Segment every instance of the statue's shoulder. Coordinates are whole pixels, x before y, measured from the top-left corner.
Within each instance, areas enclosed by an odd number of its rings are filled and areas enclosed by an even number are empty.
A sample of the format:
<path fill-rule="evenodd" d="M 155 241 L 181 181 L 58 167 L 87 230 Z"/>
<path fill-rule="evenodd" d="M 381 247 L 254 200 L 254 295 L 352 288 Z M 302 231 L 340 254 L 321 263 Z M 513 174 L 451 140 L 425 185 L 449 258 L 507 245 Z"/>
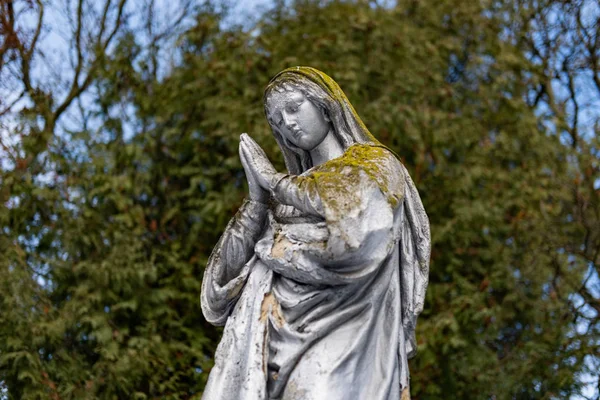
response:
<path fill-rule="evenodd" d="M 350 185 L 358 181 L 354 175 L 361 171 L 366 178 L 377 185 L 388 199 L 392 206 L 397 206 L 404 195 L 404 170 L 400 161 L 394 153 L 385 147 L 381 145 L 355 144 L 347 149 L 343 156 L 325 163 L 315 172 L 328 173 L 338 177 L 344 177 L 341 183 L 345 186 Z"/>
<path fill-rule="evenodd" d="M 388 148 L 382 145 L 356 144 L 347 149 L 344 156 L 349 162 L 355 165 L 370 169 L 375 173 L 377 169 L 384 168 L 399 168 L 400 163 L 396 155 Z"/>

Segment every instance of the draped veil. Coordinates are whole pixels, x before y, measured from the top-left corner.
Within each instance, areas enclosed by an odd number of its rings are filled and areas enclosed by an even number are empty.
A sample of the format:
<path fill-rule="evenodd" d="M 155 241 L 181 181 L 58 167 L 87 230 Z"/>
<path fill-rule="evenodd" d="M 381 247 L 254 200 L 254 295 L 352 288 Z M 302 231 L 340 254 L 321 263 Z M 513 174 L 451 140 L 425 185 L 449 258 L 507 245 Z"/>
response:
<path fill-rule="evenodd" d="M 417 346 L 415 335 L 416 321 L 423 308 L 428 279 L 431 239 L 430 234 L 429 221 L 417 190 L 405 167 L 401 164 L 406 189 L 403 201 L 405 220 L 409 225 L 407 232 L 398 243 L 400 258 L 399 266 L 400 271 L 402 323 L 404 330 L 404 339 L 407 357 L 411 359 L 416 353 Z M 394 154 L 400 162 L 400 157 L 390 149 L 380 143 L 368 130 L 337 83 L 325 73 L 310 67 L 291 67 L 274 76 L 265 90 L 265 111 L 268 119 L 267 99 L 271 91 L 279 85 L 288 83 L 306 89 L 306 85 L 316 85 L 326 94 L 315 98 L 314 93 L 305 93 L 309 99 L 325 110 L 332 123 L 335 135 L 345 150 L 356 144 L 385 148 Z M 308 155 L 285 139 L 272 123 L 274 136 L 283 154 L 286 166 L 290 174 L 298 175 L 311 167 Z"/>

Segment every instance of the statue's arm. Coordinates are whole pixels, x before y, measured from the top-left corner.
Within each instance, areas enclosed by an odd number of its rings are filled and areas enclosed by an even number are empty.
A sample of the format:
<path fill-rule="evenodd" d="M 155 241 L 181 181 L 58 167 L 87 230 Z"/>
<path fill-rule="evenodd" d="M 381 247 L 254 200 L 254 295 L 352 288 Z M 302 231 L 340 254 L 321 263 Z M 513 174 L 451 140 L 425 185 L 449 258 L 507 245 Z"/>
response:
<path fill-rule="evenodd" d="M 366 178 L 357 189 L 354 206 L 345 212 L 337 214 L 333 210 L 323 211 L 325 222 L 310 224 L 285 224 L 273 233 L 272 240 L 262 241 L 258 244 L 264 246 L 261 253 L 272 260 L 275 271 L 286 277 L 306 283 L 335 285 L 352 283 L 366 279 L 377 271 L 379 267 L 392 250 L 399 237 L 395 224 L 396 209 L 391 205 L 378 186 Z M 311 195 L 310 201 L 304 200 L 291 205 L 297 206 L 318 204 Z"/>
<path fill-rule="evenodd" d="M 270 190 L 272 195 L 279 203 L 292 206 L 306 214 L 325 218 L 324 209 L 316 187 L 316 182 L 312 176 L 302 176 L 278 173 L 271 179 Z"/>
<path fill-rule="evenodd" d="M 254 246 L 263 228 L 268 206 L 262 203 L 250 200 L 246 200 L 227 226 L 219 241 L 213 250 L 204 273 L 201 295 L 201 305 L 204 316 L 211 323 L 215 325 L 223 325 L 228 317 L 240 294 L 250 270 L 247 264 L 254 254 Z"/>

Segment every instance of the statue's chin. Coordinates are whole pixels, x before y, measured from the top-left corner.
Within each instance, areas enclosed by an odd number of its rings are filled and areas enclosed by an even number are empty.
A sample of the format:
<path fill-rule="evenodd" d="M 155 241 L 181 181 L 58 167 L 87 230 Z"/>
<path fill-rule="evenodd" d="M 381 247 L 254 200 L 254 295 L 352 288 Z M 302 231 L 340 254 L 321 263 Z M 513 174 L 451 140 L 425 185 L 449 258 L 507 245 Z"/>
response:
<path fill-rule="evenodd" d="M 299 148 L 306 151 L 310 151 L 317 147 L 318 145 L 307 140 L 307 134 L 306 134 L 302 132 L 296 138 L 294 145 Z"/>
<path fill-rule="evenodd" d="M 306 151 L 311 151 L 318 147 L 326 138 L 328 134 L 320 135 L 319 140 L 315 140 L 315 137 L 303 132 L 301 132 L 297 139 L 297 143 L 296 146 Z"/>

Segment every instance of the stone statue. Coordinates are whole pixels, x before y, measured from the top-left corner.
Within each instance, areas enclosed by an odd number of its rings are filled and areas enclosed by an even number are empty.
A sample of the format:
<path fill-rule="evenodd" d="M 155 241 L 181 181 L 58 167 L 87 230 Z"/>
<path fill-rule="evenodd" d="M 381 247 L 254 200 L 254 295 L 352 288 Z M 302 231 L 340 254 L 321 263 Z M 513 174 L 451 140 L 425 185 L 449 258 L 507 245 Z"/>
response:
<path fill-rule="evenodd" d="M 430 248 L 429 222 L 414 184 L 397 155 L 377 141 L 367 129 L 338 85 L 323 72 L 307 67 L 295 67 L 279 72 L 265 89 L 264 102 L 266 116 L 285 159 L 287 173 L 278 173 L 260 147 L 246 134 L 241 135 L 239 153 L 248 179 L 250 195 L 230 222 L 209 259 L 202 285 L 201 304 L 204 316 L 210 323 L 225 327 L 203 397 L 207 400 L 327 399 L 388 400 L 410 398 L 408 361 L 416 352 L 415 327 L 418 314 L 422 311 L 428 279 Z"/>

